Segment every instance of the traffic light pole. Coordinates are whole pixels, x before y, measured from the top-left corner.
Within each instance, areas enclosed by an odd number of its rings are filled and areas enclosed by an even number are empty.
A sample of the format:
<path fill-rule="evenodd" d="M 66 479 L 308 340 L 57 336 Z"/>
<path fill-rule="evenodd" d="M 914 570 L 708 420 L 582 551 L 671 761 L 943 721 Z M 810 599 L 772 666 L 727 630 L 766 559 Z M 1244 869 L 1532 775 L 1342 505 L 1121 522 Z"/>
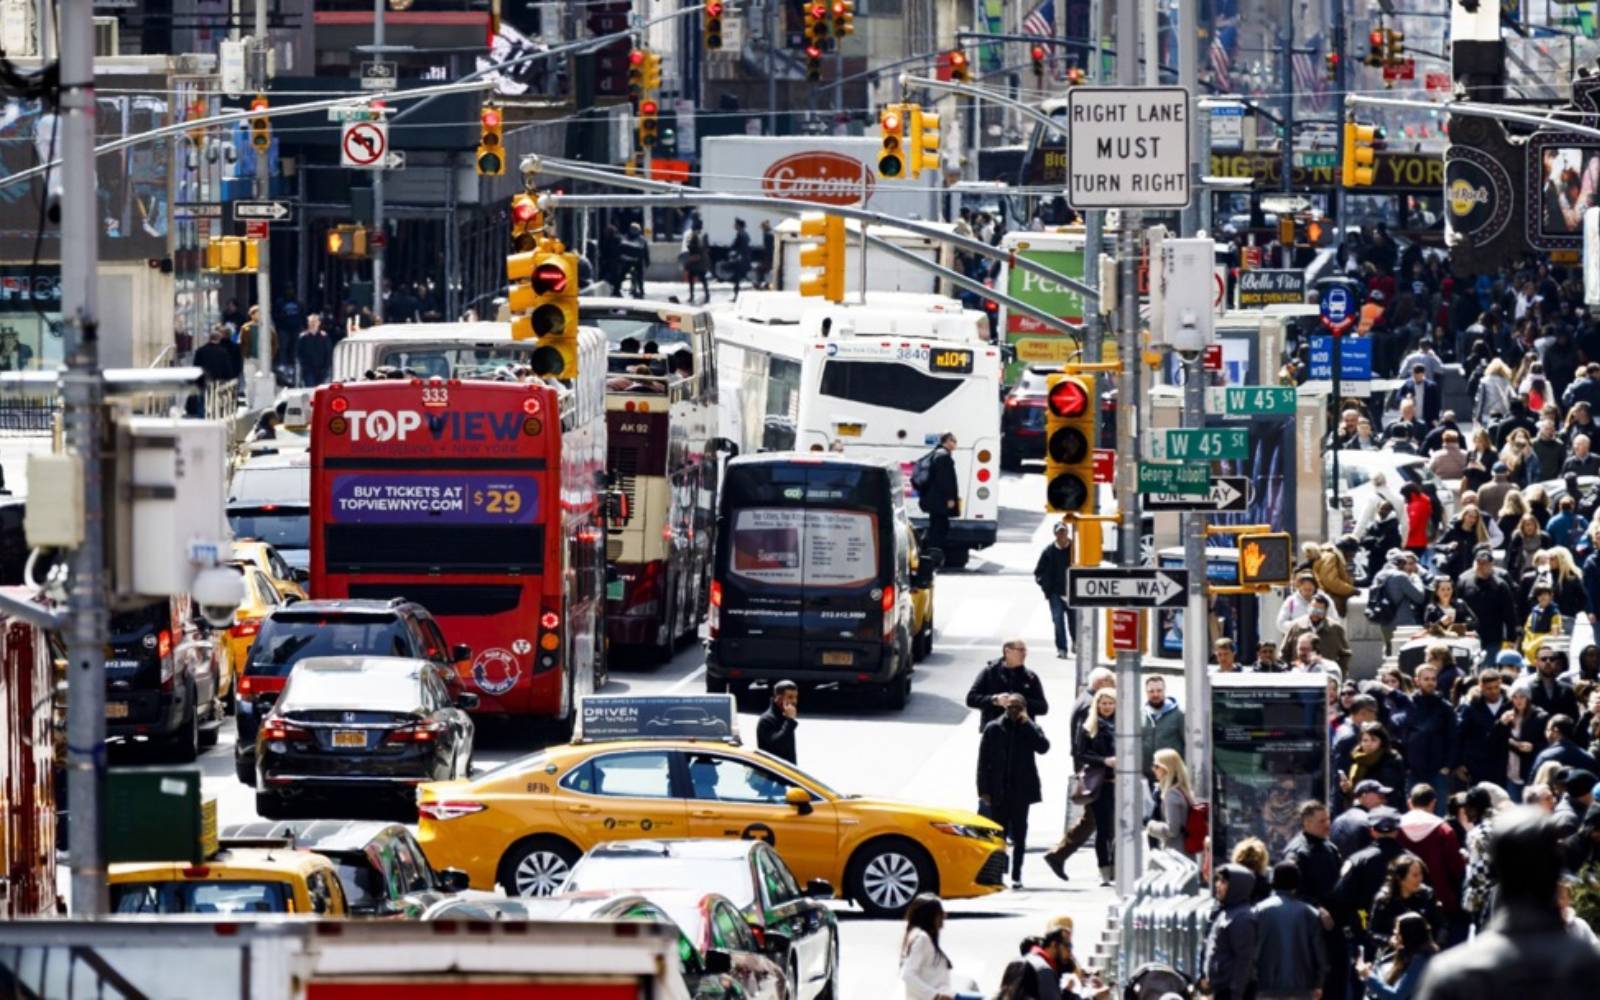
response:
<path fill-rule="evenodd" d="M 1121 303 L 1118 332 L 1120 370 L 1117 413 L 1117 471 L 1119 561 L 1130 568 L 1140 564 L 1141 519 L 1137 491 L 1140 350 L 1137 278 L 1138 241 L 1142 223 L 1142 212 L 1125 210 L 1121 213 L 1118 291 Z M 1140 771 L 1140 655 L 1136 650 L 1116 653 L 1116 686 L 1118 693 L 1115 733 L 1114 804 L 1115 824 L 1115 886 L 1120 897 L 1130 897 L 1142 869 L 1143 838 L 1140 820 L 1143 780 Z M 1139 85 L 1138 60 L 1139 8 L 1132 0 L 1121 0 L 1117 8 L 1118 85 L 1131 88 Z"/>
<path fill-rule="evenodd" d="M 256 280 L 258 315 L 255 331 L 255 356 L 258 372 L 248 387 L 248 398 L 253 409 L 270 405 L 274 387 L 272 348 L 274 328 L 272 310 L 270 258 L 270 238 L 271 226 L 270 222 L 263 227 L 267 234 L 260 242 Z M 254 52 L 253 67 L 255 93 L 266 93 L 268 55 L 267 0 L 255 0 Z M 258 200 L 270 199 L 269 151 L 257 152 L 254 192 Z"/>
<path fill-rule="evenodd" d="M 1184 702 L 1186 764 L 1189 771 L 1191 790 L 1202 800 L 1210 800 L 1210 695 L 1207 652 L 1210 647 L 1210 627 L 1206 596 L 1206 516 L 1199 512 L 1183 513 L 1184 563 L 1190 573 L 1182 632 L 1185 685 Z M 1205 425 L 1205 376 L 1203 352 L 1192 352 L 1182 358 L 1184 371 L 1183 426 L 1202 429 Z"/>
<path fill-rule="evenodd" d="M 373 233 L 376 239 L 370 240 L 368 249 L 371 257 L 373 313 L 379 323 L 384 319 L 383 275 L 387 240 L 384 225 L 384 165 L 381 161 L 373 171 L 371 180 L 373 200 Z M 375 58 L 381 59 L 385 48 L 385 18 L 386 0 L 374 0 L 373 42 Z"/>
<path fill-rule="evenodd" d="M 94 134 L 96 115 L 93 57 L 93 12 L 91 0 L 62 0 L 60 14 L 61 221 L 62 313 L 65 328 L 66 369 L 60 379 L 66 447 L 81 463 L 84 498 L 82 543 L 72 552 L 65 629 L 68 709 L 66 751 L 68 838 L 72 913 L 82 918 L 106 914 L 109 900 L 104 855 L 102 811 L 105 770 L 105 643 L 108 629 L 101 482 L 102 417 L 104 401 L 97 342 L 97 277 L 99 221 L 97 212 Z"/>

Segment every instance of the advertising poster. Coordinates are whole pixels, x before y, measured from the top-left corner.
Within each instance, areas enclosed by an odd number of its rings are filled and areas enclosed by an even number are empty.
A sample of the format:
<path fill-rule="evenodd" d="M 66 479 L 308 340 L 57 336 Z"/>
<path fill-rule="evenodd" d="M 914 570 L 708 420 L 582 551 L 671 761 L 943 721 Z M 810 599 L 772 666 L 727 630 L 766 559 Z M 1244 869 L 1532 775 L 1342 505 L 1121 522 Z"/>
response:
<path fill-rule="evenodd" d="M 533 477 L 501 474 L 459 474 L 400 476 L 376 474 L 351 474 L 334 477 L 331 492 L 331 521 L 342 524 L 400 524 L 421 522 L 466 525 L 533 524 L 539 511 L 538 481 Z"/>
<path fill-rule="evenodd" d="M 1300 831 L 1298 805 L 1309 799 L 1328 801 L 1327 679 L 1319 674 L 1212 674 L 1212 856 L 1215 865 L 1224 863 L 1240 840 L 1256 836 L 1264 841 L 1270 856 L 1280 858 L 1289 841 Z"/>
<path fill-rule="evenodd" d="M 1595 206 L 1600 195 L 1600 147 L 1545 146 L 1540 153 L 1541 169 L 1539 203 L 1539 233 L 1546 237 L 1567 237 L 1581 235 L 1584 209 Z"/>
<path fill-rule="evenodd" d="M 732 571 L 740 576 L 772 586 L 863 586 L 876 578 L 878 565 L 876 518 L 872 513 L 822 509 L 755 508 L 738 511 L 732 534 Z"/>
<path fill-rule="evenodd" d="M 668 739 L 701 738 L 724 739 L 737 735 L 733 698 L 728 695 L 683 695 L 679 696 L 587 696 L 580 700 L 580 739 L 616 739 L 657 738 Z"/>

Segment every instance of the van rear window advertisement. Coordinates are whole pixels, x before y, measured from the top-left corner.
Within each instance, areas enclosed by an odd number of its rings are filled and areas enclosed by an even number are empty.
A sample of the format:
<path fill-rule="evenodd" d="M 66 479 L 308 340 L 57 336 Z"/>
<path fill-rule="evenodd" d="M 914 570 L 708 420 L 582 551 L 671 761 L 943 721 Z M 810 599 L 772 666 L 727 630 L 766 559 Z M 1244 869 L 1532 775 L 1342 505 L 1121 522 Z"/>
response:
<path fill-rule="evenodd" d="M 331 517 L 337 523 L 413 523 L 424 522 L 474 525 L 532 524 L 538 519 L 538 485 L 535 477 L 499 474 L 487 475 L 433 475 L 403 476 L 352 474 L 336 476 L 331 487 Z"/>
<path fill-rule="evenodd" d="M 828 586 L 845 587 L 866 585 L 876 579 L 878 564 L 876 515 L 864 512 L 808 509 L 755 508 L 738 511 L 733 530 L 732 572 L 747 579 L 780 586 Z"/>

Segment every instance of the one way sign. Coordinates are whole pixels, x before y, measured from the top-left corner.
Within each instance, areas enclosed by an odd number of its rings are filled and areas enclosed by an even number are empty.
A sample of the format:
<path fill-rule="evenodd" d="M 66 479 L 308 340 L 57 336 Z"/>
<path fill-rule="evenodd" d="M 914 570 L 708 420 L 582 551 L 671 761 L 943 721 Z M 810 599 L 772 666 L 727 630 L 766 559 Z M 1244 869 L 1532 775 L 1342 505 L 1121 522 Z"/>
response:
<path fill-rule="evenodd" d="M 1207 495 L 1193 495 L 1162 493 L 1147 494 L 1141 499 L 1147 511 L 1213 512 L 1243 511 L 1249 505 L 1249 482 L 1247 476 L 1216 477 Z"/>
<path fill-rule="evenodd" d="M 233 215 L 236 220 L 265 220 L 273 222 L 285 222 L 293 216 L 293 208 L 283 201 L 235 201 L 233 205 Z"/>
<path fill-rule="evenodd" d="M 1170 608 L 1183 606 L 1189 582 L 1189 571 L 1185 569 L 1165 569 L 1107 567 L 1103 568 L 1073 568 L 1069 570 L 1070 605 L 1081 607 L 1143 608 Z"/>

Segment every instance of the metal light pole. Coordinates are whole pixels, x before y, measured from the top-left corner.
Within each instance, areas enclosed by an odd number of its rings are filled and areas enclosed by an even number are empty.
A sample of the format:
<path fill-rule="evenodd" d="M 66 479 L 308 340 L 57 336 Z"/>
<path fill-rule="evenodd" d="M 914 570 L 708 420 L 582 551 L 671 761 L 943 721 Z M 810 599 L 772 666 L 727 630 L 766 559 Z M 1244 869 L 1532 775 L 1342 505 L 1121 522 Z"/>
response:
<path fill-rule="evenodd" d="M 383 277 L 386 236 L 384 226 L 384 164 L 380 161 L 373 170 L 372 179 L 374 239 L 369 247 L 372 263 L 372 307 L 374 315 L 380 323 L 384 318 Z M 385 0 L 374 0 L 373 43 L 375 59 L 382 60 L 385 46 Z"/>
<path fill-rule="evenodd" d="M 1207 664 L 1210 635 L 1205 591 L 1206 579 L 1206 518 L 1203 513 L 1189 512 L 1182 515 L 1182 533 L 1184 541 L 1184 563 L 1190 574 L 1183 626 L 1183 660 L 1185 679 L 1184 703 L 1186 764 L 1190 774 L 1191 788 L 1202 798 L 1210 800 L 1210 760 L 1208 743 L 1210 723 L 1210 694 Z M 1202 351 L 1183 357 L 1184 374 L 1183 427 L 1200 428 L 1205 426 L 1204 400 L 1206 378 Z"/>
<path fill-rule="evenodd" d="M 69 619 L 65 630 L 68 696 L 66 761 L 72 908 L 77 917 L 106 914 L 108 903 L 101 816 L 105 770 L 105 697 L 104 646 L 107 630 L 101 497 L 101 442 L 103 391 L 98 359 L 96 270 L 98 261 L 94 135 L 96 120 L 93 57 L 93 12 L 91 0 L 61 0 L 60 75 L 62 315 L 65 329 L 66 368 L 61 381 L 66 444 L 82 464 L 84 493 L 84 541 L 70 556 Z"/>
<path fill-rule="evenodd" d="M 270 404 L 274 385 L 271 349 L 273 337 L 270 266 L 270 221 L 262 227 L 268 235 L 261 239 L 258 257 L 257 286 L 258 318 L 256 328 L 255 358 L 258 368 L 257 376 L 248 387 L 250 405 L 257 407 Z M 255 0 L 254 50 L 252 64 L 252 84 L 256 93 L 266 93 L 269 44 L 267 34 L 267 0 Z M 257 152 L 254 192 L 257 199 L 266 200 L 270 198 L 269 151 Z"/>
<path fill-rule="evenodd" d="M 1139 365 L 1140 354 L 1137 279 L 1138 237 L 1142 212 L 1121 211 L 1119 289 L 1121 300 L 1118 334 L 1120 371 L 1117 414 L 1118 466 L 1116 475 L 1120 521 L 1118 532 L 1120 561 L 1126 566 L 1139 565 L 1141 522 L 1137 493 Z M 1115 733 L 1115 881 L 1118 895 L 1131 895 L 1142 865 L 1140 743 L 1139 653 L 1118 652 L 1116 669 L 1118 696 Z M 1117 22 L 1118 84 L 1133 88 L 1139 84 L 1138 62 L 1139 4 L 1134 0 L 1119 0 Z"/>
<path fill-rule="evenodd" d="M 1179 1 L 1178 8 L 1177 43 L 1178 47 L 1178 83 L 1187 90 L 1192 100 L 1197 99 L 1198 67 L 1198 3 Z M 1194 113 L 1191 107 L 1191 148 L 1202 151 L 1191 171 L 1191 184 L 1198 197 L 1182 212 L 1181 234 L 1186 237 L 1193 236 L 1206 225 L 1201 219 L 1201 201 L 1209 201 L 1210 193 L 1201 186 L 1201 178 L 1210 172 L 1209 156 L 1204 145 L 1209 128 L 1208 118 Z"/>

